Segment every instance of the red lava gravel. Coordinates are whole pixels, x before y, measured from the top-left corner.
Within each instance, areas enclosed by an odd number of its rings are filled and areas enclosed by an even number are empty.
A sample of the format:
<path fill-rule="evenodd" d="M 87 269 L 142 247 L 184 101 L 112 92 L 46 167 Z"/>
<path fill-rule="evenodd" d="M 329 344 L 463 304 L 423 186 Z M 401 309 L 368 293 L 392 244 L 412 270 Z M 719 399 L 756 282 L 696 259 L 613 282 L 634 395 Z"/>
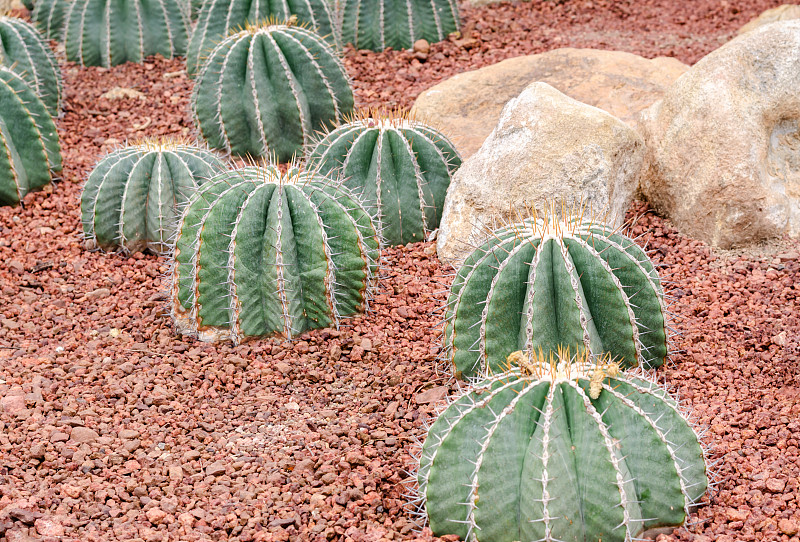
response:
<path fill-rule="evenodd" d="M 27 196 L 24 207 L 0 209 L 0 541 L 349 540 L 360 542 L 433 537 L 407 514 L 404 480 L 414 465 L 412 456 L 438 404 L 457 387 L 436 365 L 441 331 L 436 326 L 449 282 L 430 243 L 386 250 L 385 276 L 370 315 L 348 321 L 341 329 L 309 332 L 294 343 L 262 338 L 239 346 L 203 344 L 176 336 L 164 307 L 166 260 L 152 255 L 89 253 L 82 246 L 78 213 L 80 184 L 101 154 L 130 139 L 147 135 L 192 133 L 187 106 L 191 87 L 179 60 L 150 59 L 146 64 L 103 69 L 65 65 L 66 111 L 59 123 L 65 162 L 64 178 L 52 190 Z M 800 245 L 786 241 L 758 250 L 722 254 L 683 236 L 638 202 L 629 214 L 671 281 L 679 351 L 658 375 L 690 406 L 710 448 L 717 484 L 688 527 L 658 537 L 662 541 L 732 542 L 753 540 L 797 542 L 800 523 L 798 432 L 800 419 Z M 621 49 L 646 56 L 673 55 L 690 64 L 729 39 L 737 28 L 777 1 L 538 1 L 464 9 L 464 34 L 422 52 L 346 52 L 345 60 L 362 105 L 410 105 L 420 91 L 452 74 L 515 56 L 564 46 Z M 144 95 L 110 101 L 99 97 L 113 87 L 134 88 Z"/>

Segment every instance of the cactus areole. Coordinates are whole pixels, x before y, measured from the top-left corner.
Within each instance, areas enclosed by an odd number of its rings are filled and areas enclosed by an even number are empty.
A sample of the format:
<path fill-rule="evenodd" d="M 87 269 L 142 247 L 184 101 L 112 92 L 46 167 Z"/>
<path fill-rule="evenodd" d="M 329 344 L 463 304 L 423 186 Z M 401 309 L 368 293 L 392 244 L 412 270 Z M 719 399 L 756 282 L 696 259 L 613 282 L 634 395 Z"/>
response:
<path fill-rule="evenodd" d="M 445 40 L 450 33 L 458 31 L 460 27 L 460 16 L 456 0 L 342 0 L 341 9 L 342 43 L 352 43 L 356 48 L 380 51 L 390 47 L 396 50 L 411 48 L 417 40 L 424 39 L 431 43 Z"/>
<path fill-rule="evenodd" d="M 81 212 L 84 235 L 90 248 L 99 247 L 105 249 L 123 248 L 129 251 L 148 249 L 159 254 L 166 254 L 171 250 L 180 213 L 197 187 L 210 178 L 226 169 L 224 162 L 208 150 L 192 146 L 178 140 L 164 139 L 151 139 L 116 150 L 102 158 L 88 178 L 81 196 Z"/>
<path fill-rule="evenodd" d="M 584 349 L 595 355 L 609 354 L 624 367 L 640 366 L 650 368 L 662 366 L 668 353 L 663 290 L 655 268 L 645 252 L 631 240 L 601 223 L 583 219 L 580 213 L 563 212 L 529 219 L 495 231 L 489 240 L 469 255 L 452 282 L 445 319 L 444 352 L 460 378 L 501 370 L 509 353 L 518 350 L 556 352 L 559 348 Z"/>
<path fill-rule="evenodd" d="M 309 329 L 337 326 L 340 318 L 365 311 L 374 282 L 380 248 L 377 231 L 367 211 L 344 188 L 331 185 L 326 179 L 292 168 L 283 176 L 275 166 L 245 168 L 219 175 L 206 184 L 193 196 L 184 213 L 177 238 L 171 295 L 174 318 L 178 332 L 195 335 L 206 341 L 229 339 L 236 343 L 249 337 L 278 334 L 289 339 Z"/>
<path fill-rule="evenodd" d="M 85 66 L 98 66 L 109 67 L 128 62 L 141 62 L 148 56 L 159 54 L 167 58 L 184 55 L 187 49 L 189 26 L 188 14 L 177 0 L 74 0 L 69 3 L 64 39 L 67 59 Z"/>
<path fill-rule="evenodd" d="M 708 484 L 703 450 L 696 435 L 668 394 L 645 378 L 620 374 L 616 365 L 594 365 L 574 359 L 520 356 L 521 365 L 482 382 L 450 404 L 429 430 L 422 452 L 418 474 L 419 491 L 434 535 L 455 534 L 467 541 L 508 542 L 524 540 L 575 542 L 625 542 L 634 539 L 645 529 L 683 525 L 693 505 L 703 496 Z"/>
<path fill-rule="evenodd" d="M 292 17 L 302 24 L 306 24 L 318 34 L 328 40 L 330 44 L 335 46 L 338 42 L 333 7 L 329 0 L 207 0 L 200 9 L 197 26 L 191 37 L 187 54 L 187 72 L 191 77 L 200 70 L 206 58 L 221 41 L 233 30 L 271 20 L 287 20 Z"/>
<path fill-rule="evenodd" d="M 17 205 L 27 193 L 43 188 L 51 182 L 51 172 L 61 171 L 62 159 L 56 126 L 45 105 L 38 97 L 32 88 L 15 72 L 4 66 L 0 66 L 0 205 Z"/>
<path fill-rule="evenodd" d="M 452 143 L 440 132 L 403 114 L 374 112 L 370 114 L 364 114 L 324 135 L 309 154 L 309 163 L 317 167 L 325 174 L 339 174 L 346 186 L 362 197 L 365 202 L 375 213 L 386 244 L 395 245 L 423 241 L 430 232 L 438 228 L 451 176 L 462 162 Z"/>
<path fill-rule="evenodd" d="M 197 78 L 192 97 L 192 108 L 196 125 L 210 146 L 239 156 L 268 157 L 284 162 L 302 154 L 304 148 L 309 145 L 314 133 L 340 121 L 353 110 L 354 98 L 343 64 L 333 49 L 313 31 L 291 24 L 265 24 L 246 28 L 227 37 L 210 54 Z"/>

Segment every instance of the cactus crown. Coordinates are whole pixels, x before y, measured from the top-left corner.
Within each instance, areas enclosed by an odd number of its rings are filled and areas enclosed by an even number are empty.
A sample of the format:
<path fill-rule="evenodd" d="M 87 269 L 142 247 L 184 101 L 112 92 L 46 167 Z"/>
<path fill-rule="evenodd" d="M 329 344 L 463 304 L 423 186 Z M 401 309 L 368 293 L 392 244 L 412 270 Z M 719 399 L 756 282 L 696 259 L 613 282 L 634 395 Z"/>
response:
<path fill-rule="evenodd" d="M 509 542 L 519 540 L 577 540 L 630 541 L 649 528 L 682 525 L 708 486 L 704 452 L 699 439 L 680 411 L 677 403 L 662 389 L 642 375 L 622 374 L 612 362 L 593 363 L 585 353 L 565 358 L 562 354 L 513 354 L 510 369 L 478 383 L 450 404 L 430 428 L 422 450 L 417 478 L 421 501 L 435 535 L 455 534 L 464 539 Z"/>
<path fill-rule="evenodd" d="M 380 110 L 365 110 L 350 116 L 347 122 L 320 136 L 308 155 L 308 162 L 326 174 L 340 176 L 344 185 L 361 195 L 367 205 L 373 209 L 386 242 L 393 245 L 422 241 L 439 225 L 444 205 L 444 199 L 452 174 L 461 164 L 460 157 L 452 144 L 444 135 L 405 112 Z"/>
<path fill-rule="evenodd" d="M 329 0 L 208 0 L 202 7 L 196 28 L 191 38 L 187 54 L 187 73 L 192 76 L 199 72 L 210 54 L 222 39 L 236 33 L 249 26 L 259 26 L 266 22 L 270 25 L 281 24 L 292 24 L 309 29 L 322 36 L 328 37 L 331 44 L 337 47 L 339 43 L 334 11 Z"/>
<path fill-rule="evenodd" d="M 251 166 L 218 175 L 192 198 L 184 213 L 176 245 L 172 292 L 173 314 L 178 330 L 210 341 L 226 339 L 238 342 L 250 337 L 275 334 L 290 338 L 309 329 L 338 325 L 340 318 L 365 311 L 375 282 L 379 252 L 378 234 L 368 213 L 349 192 L 312 172 L 292 167 L 283 175 L 274 164 L 259 167 Z"/>
<path fill-rule="evenodd" d="M 532 213 L 533 217 L 492 232 L 491 238 L 470 255 L 458 271 L 452 284 L 445 317 L 444 354 L 453 364 L 458 376 L 469 377 L 500 369 L 509 352 L 517 349 L 555 351 L 562 347 L 587 350 L 596 355 L 609 353 L 624 367 L 641 365 L 649 369 L 663 364 L 669 351 L 663 290 L 656 270 L 644 251 L 630 239 L 592 218 L 585 205 L 579 204 L 574 207 L 553 208 L 546 214 Z"/>

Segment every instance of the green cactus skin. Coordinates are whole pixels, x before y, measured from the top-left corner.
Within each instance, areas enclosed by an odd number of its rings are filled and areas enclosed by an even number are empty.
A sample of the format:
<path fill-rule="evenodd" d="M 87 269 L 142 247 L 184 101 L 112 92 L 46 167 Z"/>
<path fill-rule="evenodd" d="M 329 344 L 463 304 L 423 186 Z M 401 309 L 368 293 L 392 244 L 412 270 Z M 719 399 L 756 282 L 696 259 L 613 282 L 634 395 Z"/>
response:
<path fill-rule="evenodd" d="M 32 11 L 34 6 L 34 4 L 33 0 L 22 0 L 22 5 L 27 9 L 30 11 Z"/>
<path fill-rule="evenodd" d="M 431 43 L 442 41 L 451 33 L 460 30 L 460 18 L 457 2 L 452 0 L 343 0 L 341 9 L 342 43 L 352 43 L 357 49 L 366 49 L 381 51 L 389 47 L 396 50 L 410 49 L 417 40 L 424 39 Z"/>
<path fill-rule="evenodd" d="M 99 247 L 105 249 L 122 248 L 131 252 L 147 249 L 158 254 L 167 254 L 171 250 L 180 213 L 193 193 L 208 179 L 225 170 L 225 163 L 209 151 L 172 140 L 151 140 L 116 150 L 101 159 L 88 178 L 81 197 L 81 210 L 83 230 L 89 248 Z"/>
<path fill-rule="evenodd" d="M 349 192 L 312 173 L 291 168 L 285 176 L 272 165 L 264 167 L 249 167 L 219 175 L 203 186 L 191 199 L 183 215 L 177 238 L 171 292 L 173 318 L 179 333 L 194 335 L 205 341 L 230 340 L 237 343 L 249 337 L 275 335 L 291 338 L 309 329 L 337 326 L 340 318 L 365 311 L 375 280 L 380 247 L 378 233 L 367 211 Z"/>
<path fill-rule="evenodd" d="M 147 56 L 159 54 L 167 58 L 184 55 L 187 49 L 189 24 L 188 15 L 176 0 L 75 0 L 70 3 L 64 36 L 67 59 L 85 66 L 98 66 L 109 67 L 128 62 L 142 62 Z"/>
<path fill-rule="evenodd" d="M 358 118 L 333 130 L 324 136 L 308 155 L 309 164 L 327 175 L 340 175 L 345 185 L 359 195 L 368 206 L 375 209 L 381 232 L 387 245 L 398 245 L 425 240 L 428 234 L 439 226 L 447 190 L 452 175 L 462 162 L 452 143 L 441 133 L 421 122 L 399 115 L 378 116 Z"/>
<path fill-rule="evenodd" d="M 656 270 L 644 251 L 628 238 L 599 223 L 587 220 L 556 217 L 552 220 L 535 218 L 498 230 L 466 259 L 452 282 L 445 320 L 443 354 L 453 365 L 457 376 L 463 378 L 500 370 L 510 352 L 522 349 L 547 352 L 563 347 L 578 349 L 585 346 L 594 355 L 608 353 L 624 367 L 638 366 L 653 368 L 662 365 L 668 353 L 663 290 Z"/>
<path fill-rule="evenodd" d="M 20 76 L 5 66 L 0 66 L 0 205 L 17 205 L 26 194 L 41 188 L 50 183 L 52 172 L 62 171 L 61 153 L 56 127 L 46 107 L 33 90 Z"/>
<path fill-rule="evenodd" d="M 287 20 L 294 15 L 299 23 L 305 24 L 321 36 L 328 38 L 331 45 L 338 47 L 338 34 L 336 29 L 334 12 L 330 0 L 209 0 L 203 5 L 198 18 L 197 26 L 191 37 L 187 54 L 187 73 L 192 76 L 199 72 L 206 58 L 221 41 L 232 32 L 250 25 L 256 25 L 266 21 Z"/>
<path fill-rule="evenodd" d="M 63 40 L 63 34 L 69 9 L 73 0 L 36 0 L 31 11 L 31 19 L 47 39 L 59 41 Z"/>
<path fill-rule="evenodd" d="M 31 24 L 17 18 L 0 16 L 0 62 L 16 71 L 36 92 L 45 105 L 52 116 L 58 117 L 61 107 L 62 83 L 60 70 L 54 55 L 38 30 Z"/>
<path fill-rule="evenodd" d="M 708 486 L 704 453 L 697 436 L 668 394 L 643 376 L 626 375 L 569 359 L 554 364 L 540 362 L 492 376 L 452 402 L 431 427 L 423 447 L 417 476 L 421 499 L 434 535 L 454 534 L 468 541 L 509 542 L 523 540 L 578 542 L 628 542 L 647 529 L 682 525 Z"/>
<path fill-rule="evenodd" d="M 229 36 L 215 48 L 197 78 L 191 101 L 195 123 L 210 146 L 239 156 L 266 157 L 285 162 L 302 153 L 315 132 L 340 121 L 353 110 L 354 97 L 343 64 L 330 46 L 310 29 L 281 24 L 252 26 Z"/>

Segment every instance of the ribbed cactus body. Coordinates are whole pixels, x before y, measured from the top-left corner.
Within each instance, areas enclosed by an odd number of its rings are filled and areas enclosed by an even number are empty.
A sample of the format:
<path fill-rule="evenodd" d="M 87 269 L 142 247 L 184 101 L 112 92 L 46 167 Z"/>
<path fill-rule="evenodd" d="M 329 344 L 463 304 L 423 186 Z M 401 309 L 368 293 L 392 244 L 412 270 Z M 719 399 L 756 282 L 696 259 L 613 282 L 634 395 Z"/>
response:
<path fill-rule="evenodd" d="M 59 41 L 63 40 L 63 34 L 66 24 L 67 16 L 70 6 L 74 0 L 36 0 L 31 11 L 31 19 L 44 35 L 48 39 Z"/>
<path fill-rule="evenodd" d="M 434 535 L 455 534 L 467 541 L 509 542 L 523 540 L 628 542 L 646 529 L 684 524 L 691 508 L 703 495 L 708 485 L 703 451 L 698 438 L 667 393 L 646 379 L 566 360 L 554 365 L 541 364 L 533 371 L 516 368 L 483 381 L 450 404 L 431 427 L 423 446 L 418 474 L 419 489 Z"/>
<path fill-rule="evenodd" d="M 85 66 L 98 66 L 109 67 L 128 62 L 142 62 L 147 56 L 159 54 L 167 58 L 184 55 L 187 47 L 189 22 L 187 13 L 176 0 L 73 0 L 70 4 L 64 36 L 67 59 Z"/>
<path fill-rule="evenodd" d="M 231 35 L 219 44 L 210 55 L 196 81 L 192 97 L 192 105 L 195 121 L 210 146 L 239 156 L 273 157 L 282 162 L 301 154 L 315 132 L 339 121 L 353 110 L 354 97 L 344 67 L 334 51 L 323 39 L 309 29 L 288 25 L 263 25 L 248 28 Z"/>
<path fill-rule="evenodd" d="M 458 271 L 452 284 L 445 317 L 444 350 L 459 377 L 467 377 L 500 370 L 510 352 L 522 349 L 555 353 L 559 348 L 586 349 L 596 355 L 608 353 L 625 367 L 640 366 L 650 368 L 662 365 L 667 355 L 667 339 L 663 290 L 656 270 L 644 251 L 628 238 L 601 224 L 567 217 L 561 220 L 533 218 L 496 231 L 485 244 L 474 251 Z"/>
<path fill-rule="evenodd" d="M 59 115 L 61 104 L 62 84 L 60 70 L 54 55 L 38 30 L 30 24 L 18 18 L 2 16 L 0 20 L 0 63 L 13 69 L 32 87 L 54 117 Z"/>
<path fill-rule="evenodd" d="M 325 174 L 341 175 L 345 185 L 361 196 L 364 202 L 375 210 L 384 239 L 390 246 L 425 240 L 428 233 L 438 228 L 451 175 L 461 165 L 461 159 L 454 147 L 442 133 L 420 122 L 400 116 L 390 116 L 385 118 L 360 118 L 336 128 L 324 136 L 309 154 L 309 163 Z"/>
<path fill-rule="evenodd" d="M 178 142 L 153 140 L 126 147 L 113 152 L 101 159 L 87 180 L 81 198 L 81 211 L 84 234 L 90 243 L 104 249 L 124 248 L 129 251 L 149 249 L 160 254 L 170 252 L 180 213 L 191 196 L 204 181 L 225 170 L 225 164 L 211 152 Z"/>
<path fill-rule="evenodd" d="M 183 215 L 176 246 L 172 288 L 173 315 L 179 332 L 197 335 L 204 341 L 228 339 L 238 342 L 248 337 L 279 334 L 289 339 L 306 330 L 338 325 L 339 318 L 364 311 L 374 282 L 379 248 L 377 231 L 367 211 L 344 188 L 331 186 L 326 179 L 292 169 L 284 176 L 274 166 L 263 168 L 251 167 L 221 174 L 205 185 L 194 195 Z"/>
<path fill-rule="evenodd" d="M 460 17 L 457 2 L 453 0 L 343 0 L 341 9 L 342 43 L 351 43 L 358 49 L 366 49 L 381 51 L 389 47 L 398 50 L 411 48 L 416 40 L 424 39 L 432 43 L 444 40 L 450 33 L 458 31 L 460 27 Z"/>
<path fill-rule="evenodd" d="M 232 31 L 241 29 L 249 25 L 256 25 L 266 21 L 287 20 L 294 15 L 298 22 L 304 24 L 321 36 L 328 39 L 329 43 L 334 46 L 338 43 L 336 34 L 334 11 L 330 0 L 207 0 L 200 11 L 196 28 L 191 37 L 187 54 L 187 72 L 191 76 L 199 72 L 205 60 L 217 45 Z"/>
<path fill-rule="evenodd" d="M 14 205 L 20 202 L 27 193 L 43 187 L 51 181 L 51 171 L 60 171 L 62 162 L 56 127 L 46 107 L 29 85 L 16 73 L 4 66 L 0 66 L 0 205 Z"/>

